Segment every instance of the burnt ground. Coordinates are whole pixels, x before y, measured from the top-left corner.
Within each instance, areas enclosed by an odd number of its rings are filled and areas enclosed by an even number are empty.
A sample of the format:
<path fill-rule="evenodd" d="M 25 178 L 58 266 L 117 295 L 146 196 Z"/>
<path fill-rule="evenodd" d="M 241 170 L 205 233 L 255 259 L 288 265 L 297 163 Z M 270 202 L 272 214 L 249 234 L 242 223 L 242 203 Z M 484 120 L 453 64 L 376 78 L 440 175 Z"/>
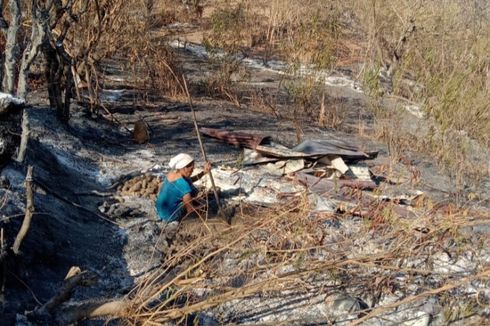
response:
<path fill-rule="evenodd" d="M 154 215 L 152 201 L 144 198 L 125 198 L 125 202 L 132 208 L 132 213 L 111 219 L 97 208 L 109 199 L 100 194 L 115 191 L 109 186 L 129 174 L 138 174 L 153 167 L 157 174 L 164 173 L 169 158 L 179 152 L 188 152 L 202 161 L 188 105 L 183 101 L 162 98 L 147 105 L 142 101 L 135 101 L 132 89 L 121 90 L 120 85 L 112 85 L 118 91 L 108 92 L 107 103 L 112 115 L 91 115 L 83 106 L 73 105 L 71 119 L 68 126 L 62 126 L 56 119 L 54 111 L 46 106 L 43 90 L 31 94 L 32 107 L 27 108 L 30 120 L 31 133 L 26 162 L 21 165 L 12 161 L 2 168 L 1 175 L 8 180 L 9 186 L 0 189 L 0 197 L 4 200 L 1 216 L 7 243 L 11 242 L 21 223 L 25 203 L 23 183 L 27 164 L 33 165 L 36 188 L 34 201 L 35 213 L 28 235 L 22 245 L 22 255 L 9 259 L 5 275 L 6 279 L 2 303 L 2 325 L 14 324 L 16 314 L 33 309 L 53 296 L 71 266 L 79 266 L 83 270 L 92 270 L 100 277 L 96 286 L 76 289 L 72 300 L 111 298 L 125 295 L 143 274 L 159 265 L 162 257 L 155 247 L 159 227 Z M 381 193 L 403 193 L 420 189 L 436 202 L 452 201 L 452 180 L 439 171 L 433 162 L 412 152 L 408 163 L 391 162 L 386 145 L 361 136 L 356 126 L 361 122 L 367 131 L 373 126 L 364 95 L 345 86 L 325 86 L 329 103 L 337 103 L 343 112 L 344 123 L 340 130 L 317 127 L 314 122 L 316 118 L 306 113 L 302 115 L 301 131 L 303 139 L 339 139 L 367 150 L 379 150 L 379 157 L 367 163 L 382 180 L 390 179 L 401 181 L 397 186 L 384 181 L 380 185 Z M 227 100 L 212 98 L 200 93 L 194 99 L 200 126 L 204 127 L 232 129 L 270 135 L 278 142 L 290 146 L 297 143 L 297 129 L 288 114 L 288 101 L 279 107 L 280 116 L 244 100 L 239 107 Z M 277 73 L 250 68 L 250 78 L 237 86 L 254 90 L 261 94 L 270 94 L 285 77 Z M 235 166 L 241 150 L 206 137 L 205 144 L 211 161 L 216 165 Z M 182 50 L 187 73 L 198 92 L 199 78 L 207 69 L 205 60 Z M 148 144 L 135 144 L 128 129 L 139 119 L 144 119 L 150 127 L 151 137 Z M 413 182 L 414 168 L 419 178 L 422 182 Z M 110 122 L 114 117 L 122 124 Z"/>

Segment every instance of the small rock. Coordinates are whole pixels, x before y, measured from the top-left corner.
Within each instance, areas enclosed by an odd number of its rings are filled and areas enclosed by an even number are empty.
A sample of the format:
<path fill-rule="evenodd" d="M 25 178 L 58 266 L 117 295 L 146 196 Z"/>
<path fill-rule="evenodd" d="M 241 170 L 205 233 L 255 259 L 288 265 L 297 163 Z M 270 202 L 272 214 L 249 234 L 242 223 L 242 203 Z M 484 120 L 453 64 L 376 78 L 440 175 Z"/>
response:
<path fill-rule="evenodd" d="M 110 206 L 105 200 L 98 208 L 101 213 L 105 213 L 109 210 Z"/>
<path fill-rule="evenodd" d="M 343 320 L 347 318 L 348 316 L 353 314 L 358 317 L 361 311 L 368 308 L 367 304 L 360 299 L 352 296 L 346 293 L 339 293 L 328 296 L 325 300 L 325 302 L 329 315 L 335 320 L 339 319 Z"/>
<path fill-rule="evenodd" d="M 150 138 L 149 129 L 149 127 L 147 123 L 143 120 L 139 120 L 134 124 L 133 137 L 134 141 L 138 144 L 143 144 L 148 142 Z"/>

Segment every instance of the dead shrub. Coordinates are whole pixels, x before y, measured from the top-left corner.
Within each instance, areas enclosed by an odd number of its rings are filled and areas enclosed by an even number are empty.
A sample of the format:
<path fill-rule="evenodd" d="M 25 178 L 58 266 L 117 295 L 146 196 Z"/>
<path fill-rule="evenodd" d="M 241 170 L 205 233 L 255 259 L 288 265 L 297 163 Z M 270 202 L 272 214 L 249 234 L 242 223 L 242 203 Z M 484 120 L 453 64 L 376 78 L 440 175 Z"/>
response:
<path fill-rule="evenodd" d="M 160 268 L 142 279 L 134 290 L 128 296 L 133 305 L 127 319 L 133 324 L 145 323 L 158 324 L 172 320 L 181 321 L 194 313 L 208 311 L 219 305 L 256 298 L 258 294 L 264 299 L 294 293 L 315 293 L 327 295 L 346 290 L 370 298 L 381 298 L 385 295 L 392 296 L 395 289 L 406 294 L 392 304 L 376 304 L 380 309 L 370 314 L 368 318 L 375 316 L 386 309 L 395 308 L 409 298 L 415 302 L 424 302 L 427 296 L 451 290 L 474 278 L 483 280 L 489 271 L 480 263 L 469 279 L 458 276 L 455 282 L 454 274 L 442 274 L 432 269 L 432 259 L 436 247 L 456 258 L 468 252 L 478 252 L 471 235 L 464 235 L 458 231 L 470 225 L 488 224 L 488 216 L 468 221 L 464 212 L 456 208 L 449 213 L 419 209 L 416 217 L 409 219 L 400 217 L 392 204 L 379 202 L 375 200 L 362 203 L 370 213 L 357 222 L 357 231 L 335 231 L 329 227 L 333 218 L 343 223 L 353 221 L 349 214 L 308 217 L 308 202 L 303 198 L 294 204 L 268 209 L 258 209 L 248 214 L 237 216 L 241 223 L 229 227 L 219 221 L 211 220 L 185 224 L 179 232 L 174 254 L 166 259 Z M 414 282 L 419 286 L 434 289 L 427 292 L 412 291 Z M 455 295 L 447 304 L 457 304 L 462 301 Z M 223 316 L 223 323 L 231 322 L 227 316 Z M 452 240 L 456 235 L 459 239 L 456 246 Z"/>

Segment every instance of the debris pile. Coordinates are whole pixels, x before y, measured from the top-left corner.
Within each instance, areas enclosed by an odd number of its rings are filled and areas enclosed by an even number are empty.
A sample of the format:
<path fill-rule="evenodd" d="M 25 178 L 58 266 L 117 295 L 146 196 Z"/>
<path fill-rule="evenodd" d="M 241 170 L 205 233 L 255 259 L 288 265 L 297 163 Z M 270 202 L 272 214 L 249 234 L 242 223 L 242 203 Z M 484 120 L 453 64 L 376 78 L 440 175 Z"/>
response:
<path fill-rule="evenodd" d="M 335 140 L 307 140 L 292 148 L 273 142 L 270 137 L 239 132 L 233 132 L 202 127 L 201 132 L 208 136 L 220 139 L 230 144 L 244 148 L 239 169 L 221 168 L 213 171 L 217 184 L 223 192 L 233 199 L 264 205 L 276 204 L 289 198 L 303 194 L 306 187 L 310 195 L 313 211 L 331 210 L 336 209 L 336 205 L 326 205 L 318 204 L 326 198 L 334 198 L 338 200 L 348 200 L 344 194 L 346 188 L 352 190 L 374 190 L 377 186 L 367 165 L 360 162 L 377 157 L 378 152 L 366 152 L 354 146 Z"/>

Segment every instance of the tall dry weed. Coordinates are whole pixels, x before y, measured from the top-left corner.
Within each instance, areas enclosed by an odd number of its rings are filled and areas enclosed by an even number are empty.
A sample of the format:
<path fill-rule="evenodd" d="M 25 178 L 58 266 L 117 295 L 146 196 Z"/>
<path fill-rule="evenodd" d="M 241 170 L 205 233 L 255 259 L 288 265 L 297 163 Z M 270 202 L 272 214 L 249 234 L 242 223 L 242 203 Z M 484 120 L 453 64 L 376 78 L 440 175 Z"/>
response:
<path fill-rule="evenodd" d="M 431 1 L 399 1 L 382 1 L 360 2 L 353 8 L 359 20 L 366 29 L 369 40 L 366 57 L 367 61 L 363 71 L 365 88 L 373 98 L 380 99 L 387 90 L 393 94 L 401 96 L 420 104 L 427 119 L 427 125 L 431 125 L 429 133 L 423 132 L 413 140 L 412 146 L 432 155 L 437 161 L 449 171 L 455 172 L 460 190 L 477 175 L 481 177 L 488 176 L 485 168 L 481 169 L 480 163 L 469 160 L 471 154 L 480 151 L 489 151 L 490 119 L 490 96 L 487 90 L 489 86 L 490 58 L 487 53 L 490 48 L 490 5 L 483 1 Z M 473 140 L 477 146 L 471 145 Z"/>

